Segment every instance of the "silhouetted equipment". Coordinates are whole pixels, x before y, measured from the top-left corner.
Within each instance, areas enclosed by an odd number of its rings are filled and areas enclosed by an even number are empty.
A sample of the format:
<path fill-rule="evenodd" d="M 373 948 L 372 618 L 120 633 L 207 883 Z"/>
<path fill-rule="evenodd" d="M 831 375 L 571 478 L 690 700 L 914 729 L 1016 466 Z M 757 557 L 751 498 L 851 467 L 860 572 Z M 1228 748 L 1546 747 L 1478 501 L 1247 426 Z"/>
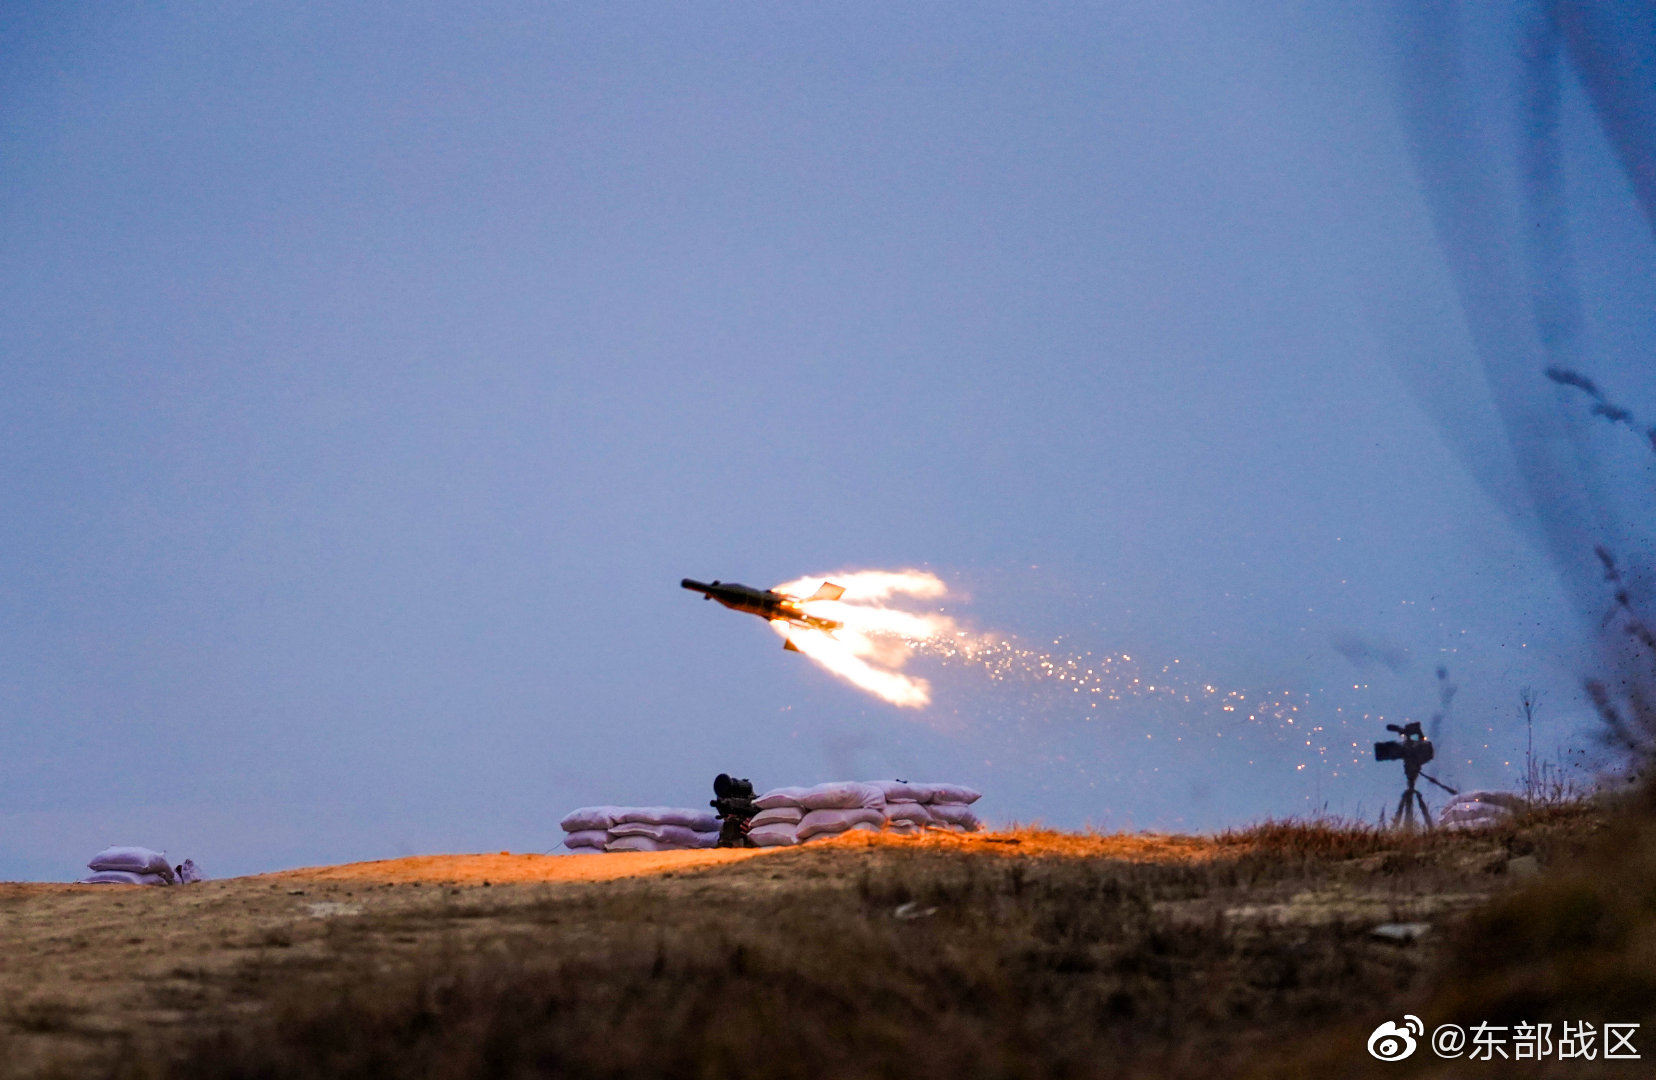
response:
<path fill-rule="evenodd" d="M 755 792 L 750 780 L 721 773 L 715 779 L 713 784 L 715 796 L 709 803 L 720 820 L 720 833 L 717 847 L 748 847 L 747 834 L 751 826 L 751 820 L 759 811 L 754 804 Z"/>
<path fill-rule="evenodd" d="M 1386 730 L 1399 734 L 1400 739 L 1374 743 L 1376 761 L 1400 760 L 1404 764 L 1407 786 L 1401 797 L 1392 822 L 1394 828 L 1401 822 L 1414 828 L 1414 812 L 1417 805 L 1427 828 L 1433 827 L 1433 822 L 1423 797 L 1416 788 L 1417 779 L 1421 776 L 1454 796 L 1459 792 L 1422 771 L 1423 766 L 1435 757 L 1435 749 L 1431 741 L 1426 738 L 1419 722 L 1411 722 L 1401 726 L 1388 724 Z"/>
<path fill-rule="evenodd" d="M 830 632 L 840 629 L 844 623 L 804 612 L 804 605 L 809 602 L 838 600 L 844 593 L 844 587 L 825 581 L 811 596 L 802 598 L 769 590 L 762 590 L 735 583 L 723 583 L 717 580 L 707 584 L 687 578 L 681 581 L 681 587 L 703 594 L 704 598 L 715 600 L 730 609 L 755 615 L 772 622 L 781 621 L 793 626 Z M 800 651 L 789 638 L 783 648 L 792 651 Z"/>

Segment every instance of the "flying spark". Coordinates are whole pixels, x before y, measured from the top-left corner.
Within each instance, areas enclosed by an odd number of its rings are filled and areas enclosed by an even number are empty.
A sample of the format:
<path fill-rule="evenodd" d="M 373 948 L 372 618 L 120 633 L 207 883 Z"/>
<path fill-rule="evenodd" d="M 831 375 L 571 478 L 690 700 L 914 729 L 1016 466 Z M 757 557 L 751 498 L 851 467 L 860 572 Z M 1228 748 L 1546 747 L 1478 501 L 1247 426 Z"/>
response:
<path fill-rule="evenodd" d="M 809 598 L 825 582 L 833 582 L 846 590 L 837 600 L 802 600 L 803 613 L 844 624 L 834 631 L 813 630 L 779 619 L 770 624 L 800 652 L 830 672 L 898 707 L 922 708 L 931 703 L 931 683 L 902 669 L 917 655 L 933 659 L 941 666 L 979 670 L 995 683 L 1032 682 L 1065 690 L 1090 708 L 1133 700 L 1159 700 L 1201 705 L 1257 723 L 1273 721 L 1292 728 L 1307 702 L 1304 696 L 1287 691 L 1250 695 L 1239 690 L 1226 690 L 1186 674 L 1177 659 L 1154 670 L 1144 668 L 1126 653 L 1100 655 L 1031 648 L 1003 636 L 972 630 L 939 610 L 915 610 L 916 602 L 937 602 L 948 595 L 947 585 L 933 573 L 916 570 L 871 570 L 805 577 L 774 587 L 776 593 Z"/>
<path fill-rule="evenodd" d="M 1033 647 L 1010 637 L 979 631 L 944 613 L 938 603 L 950 595 L 943 580 L 921 570 L 872 570 L 804 577 L 775 587 L 774 592 L 791 597 L 801 613 L 839 626 L 829 631 L 778 618 L 769 624 L 798 651 L 830 673 L 895 706 L 918 710 L 932 704 L 932 682 L 904 669 L 918 657 L 940 669 L 979 673 L 990 681 L 1043 699 L 1038 711 L 1099 717 L 1132 703 L 1174 705 L 1175 711 L 1157 713 L 1158 731 L 1178 743 L 1261 738 L 1280 745 L 1300 761 L 1297 772 L 1312 764 L 1334 776 L 1363 757 L 1360 739 L 1344 745 L 1354 727 L 1366 728 L 1386 718 L 1363 711 L 1361 716 L 1317 695 L 1276 688 L 1225 689 L 1176 659 L 1156 667 L 1130 654 L 1064 650 L 1061 637 L 1048 647 Z M 811 599 L 825 582 L 845 589 L 837 599 Z M 1145 716 L 1135 712 L 1130 719 L 1141 724 Z"/>

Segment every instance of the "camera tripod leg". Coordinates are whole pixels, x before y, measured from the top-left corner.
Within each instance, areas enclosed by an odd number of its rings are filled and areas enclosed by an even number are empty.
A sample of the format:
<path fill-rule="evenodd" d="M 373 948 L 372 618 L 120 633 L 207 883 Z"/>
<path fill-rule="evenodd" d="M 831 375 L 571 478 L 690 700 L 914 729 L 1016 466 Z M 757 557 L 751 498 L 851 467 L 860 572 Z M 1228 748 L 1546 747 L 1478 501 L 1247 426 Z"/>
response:
<path fill-rule="evenodd" d="M 1414 793 L 1415 798 L 1418 803 L 1420 811 L 1425 823 L 1426 828 L 1431 829 L 1435 827 L 1434 823 L 1423 797 L 1417 789 Z"/>
<path fill-rule="evenodd" d="M 1401 823 L 1411 830 L 1414 828 L 1414 805 L 1411 796 L 1419 794 L 1411 790 L 1406 790 L 1400 800 L 1392 822 L 1392 827 L 1396 828 Z"/>

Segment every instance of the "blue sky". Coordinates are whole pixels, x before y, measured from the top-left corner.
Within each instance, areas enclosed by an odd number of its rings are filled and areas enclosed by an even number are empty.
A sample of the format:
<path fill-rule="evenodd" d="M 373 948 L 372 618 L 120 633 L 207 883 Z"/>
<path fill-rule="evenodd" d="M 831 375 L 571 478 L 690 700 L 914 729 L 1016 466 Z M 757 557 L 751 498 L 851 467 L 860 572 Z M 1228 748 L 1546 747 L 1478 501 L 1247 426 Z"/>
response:
<path fill-rule="evenodd" d="M 1584 743 L 1590 719 L 1575 687 L 1594 657 L 1584 599 L 1531 530 L 1490 393 L 1406 108 L 1412 37 L 1384 10 L 1220 3 L 1086 8 L 967 5 L 281 5 L 230 12 L 210 6 L 11 5 L 0 22 L 0 709 L 0 878 L 65 878 L 106 842 L 160 846 L 222 874 L 427 851 L 552 849 L 562 812 L 587 802 L 700 803 L 719 770 L 771 785 L 884 774 L 975 783 L 991 820 L 1201 829 L 1326 806 L 1370 817 L 1397 794 L 1398 776 L 1352 757 L 1390 721 L 1432 713 L 1441 663 L 1460 690 L 1445 729 L 1445 772 L 1462 783 L 1509 786 L 1516 774 L 1518 687 L 1542 688 L 1545 749 Z M 1230 690 L 1293 690 L 1341 753 L 1307 753 L 1296 735 L 1143 701 L 1084 713 L 1044 683 L 991 684 L 963 670 L 934 669 L 935 704 L 920 714 L 871 700 L 790 654 L 758 622 L 692 601 L 680 576 L 772 584 L 815 572 L 910 566 L 937 572 L 962 597 L 950 613 L 1063 657 L 1122 652 Z M 1652 233 L 1580 86 L 1565 78 L 1560 131 L 1589 372 L 1635 411 L 1655 417 Z M 1488 137 L 1498 193 L 1516 166 L 1512 24 L 1481 14 L 1467 23 L 1468 117 Z M 1605 425 L 1599 473 L 1648 510 L 1650 456 Z M 1355 640 L 1404 654 L 1398 671 L 1334 645 Z"/>

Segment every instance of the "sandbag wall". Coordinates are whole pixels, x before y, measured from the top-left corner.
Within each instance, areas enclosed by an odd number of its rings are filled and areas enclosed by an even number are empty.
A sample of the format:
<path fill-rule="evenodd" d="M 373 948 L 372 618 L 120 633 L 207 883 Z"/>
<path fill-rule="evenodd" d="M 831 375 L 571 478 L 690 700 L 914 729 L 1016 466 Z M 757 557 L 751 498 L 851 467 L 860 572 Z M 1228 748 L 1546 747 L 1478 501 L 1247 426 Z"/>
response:
<path fill-rule="evenodd" d="M 162 886 L 194 883 L 206 879 L 192 860 L 187 859 L 176 868 L 170 865 L 165 853 L 142 847 L 124 846 L 112 846 L 96 854 L 87 865 L 93 873 L 79 880 L 76 884 L 116 884 Z"/>
<path fill-rule="evenodd" d="M 565 833 L 564 846 L 573 853 L 593 853 L 627 851 L 662 851 L 715 847 L 719 832 L 719 822 L 710 810 L 661 806 L 643 807 L 593 806 L 578 809 L 565 816 L 560 823 Z"/>
<path fill-rule="evenodd" d="M 981 794 L 971 788 L 950 784 L 911 783 L 903 781 L 875 781 L 867 782 L 833 782 L 807 787 L 785 787 L 766 792 L 754 801 L 760 809 L 747 838 L 758 847 L 785 846 L 839 835 L 847 831 L 888 829 L 899 834 L 915 834 L 928 827 L 962 831 L 977 831 L 982 825 L 969 807 Z"/>

